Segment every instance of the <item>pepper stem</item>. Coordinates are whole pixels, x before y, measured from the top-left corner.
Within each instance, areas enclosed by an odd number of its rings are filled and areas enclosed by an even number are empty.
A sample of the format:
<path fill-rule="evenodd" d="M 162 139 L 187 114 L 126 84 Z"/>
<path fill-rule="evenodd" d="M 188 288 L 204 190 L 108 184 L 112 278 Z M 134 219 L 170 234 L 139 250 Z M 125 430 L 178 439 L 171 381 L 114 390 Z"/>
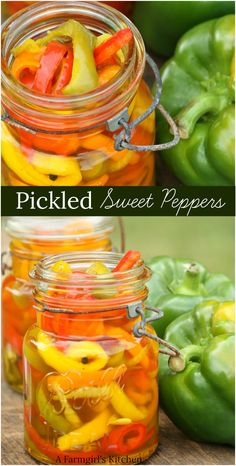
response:
<path fill-rule="evenodd" d="M 191 264 L 185 272 L 182 280 L 172 282 L 169 287 L 171 291 L 175 294 L 195 296 L 193 295 L 206 295 L 206 291 L 204 286 L 201 282 L 201 273 L 197 264 Z"/>
<path fill-rule="evenodd" d="M 174 372 L 181 372 L 185 369 L 187 364 L 190 360 L 195 361 L 199 361 L 201 357 L 204 347 L 202 346 L 194 345 L 190 345 L 181 350 L 180 355 L 176 357 L 170 357 L 168 361 L 168 365 L 170 369 Z"/>
<path fill-rule="evenodd" d="M 228 103 L 229 97 L 224 94 L 220 94 L 205 92 L 192 99 L 190 103 L 182 110 L 178 114 L 175 119 L 176 123 L 177 123 L 181 139 L 188 139 L 194 130 L 196 124 L 199 119 L 204 115 L 208 113 L 218 113 L 226 107 Z"/>

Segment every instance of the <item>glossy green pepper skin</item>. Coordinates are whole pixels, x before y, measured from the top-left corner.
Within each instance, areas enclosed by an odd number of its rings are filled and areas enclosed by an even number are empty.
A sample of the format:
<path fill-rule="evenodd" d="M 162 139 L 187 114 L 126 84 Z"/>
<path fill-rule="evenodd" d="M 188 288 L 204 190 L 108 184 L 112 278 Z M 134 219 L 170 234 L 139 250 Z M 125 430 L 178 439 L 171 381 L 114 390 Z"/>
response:
<path fill-rule="evenodd" d="M 164 315 L 161 319 L 153 323 L 155 330 L 159 337 L 163 337 L 166 327 L 175 319 L 179 316 L 192 310 L 195 306 L 201 302 L 209 299 L 226 300 L 234 299 L 234 288 L 233 284 L 229 278 L 222 274 L 214 273 L 210 273 L 201 263 L 178 259 L 166 256 L 156 256 L 146 263 L 150 268 L 152 272 L 152 276 L 148 283 L 149 292 L 147 305 L 159 308 L 163 311 Z"/>
<path fill-rule="evenodd" d="M 194 26 L 202 22 L 225 15 L 234 13 L 235 9 L 234 2 L 232 1 L 153 1 L 146 2 L 142 1 L 135 2 L 133 17 L 134 21 L 142 34 L 146 44 L 150 49 L 158 55 L 169 57 L 173 54 L 177 42 L 183 34 Z"/>
<path fill-rule="evenodd" d="M 182 359 L 170 359 L 168 364 L 168 356 L 162 354 L 160 358 L 159 380 L 160 400 L 162 407 L 173 422 L 189 437 L 197 441 L 234 445 L 234 428 L 235 424 L 234 413 L 234 385 L 235 369 L 234 352 L 235 346 L 234 321 L 229 317 L 223 316 L 221 321 L 214 322 L 214 315 L 222 304 L 212 301 L 199 304 L 193 311 L 179 317 L 168 326 L 165 333 L 165 340 L 178 348 L 181 352 Z M 223 303 L 223 307 L 230 308 L 234 311 L 233 303 Z"/>
<path fill-rule="evenodd" d="M 234 62 L 234 16 L 230 15 L 222 18 L 202 23 L 186 33 L 178 43 L 174 56 L 164 66 L 162 70 L 163 91 L 161 102 L 175 120 L 179 128 L 181 141 L 177 146 L 162 152 L 163 159 L 179 180 L 185 185 L 200 186 L 227 186 L 234 185 Z M 158 142 L 162 143 L 171 139 L 168 127 L 160 118 L 160 123 L 157 129 Z"/>

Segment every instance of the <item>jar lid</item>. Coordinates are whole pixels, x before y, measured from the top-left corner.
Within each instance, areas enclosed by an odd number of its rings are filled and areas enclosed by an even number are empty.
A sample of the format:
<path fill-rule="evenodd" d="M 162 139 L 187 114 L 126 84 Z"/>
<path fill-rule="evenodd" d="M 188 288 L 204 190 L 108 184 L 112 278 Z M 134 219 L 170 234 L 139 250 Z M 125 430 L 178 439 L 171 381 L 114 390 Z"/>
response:
<path fill-rule="evenodd" d="M 114 228 L 114 217 L 97 217 L 99 216 L 90 217 L 86 216 L 82 217 L 61 217 L 55 216 L 19 217 L 13 216 L 15 217 L 7 217 L 5 223 L 5 230 L 11 238 L 20 238 L 26 240 L 40 240 L 41 242 L 51 240 L 60 240 L 63 238 L 72 239 L 76 238 L 78 240 L 106 234 L 110 235 Z"/>

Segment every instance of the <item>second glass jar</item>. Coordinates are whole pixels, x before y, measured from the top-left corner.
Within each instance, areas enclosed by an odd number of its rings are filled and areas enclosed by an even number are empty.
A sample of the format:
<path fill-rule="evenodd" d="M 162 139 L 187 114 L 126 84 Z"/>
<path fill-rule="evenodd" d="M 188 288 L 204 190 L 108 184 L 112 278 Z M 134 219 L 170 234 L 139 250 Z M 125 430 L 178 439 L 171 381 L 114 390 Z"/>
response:
<path fill-rule="evenodd" d="M 110 251 L 112 247 L 111 240 L 111 234 L 113 230 L 113 219 L 109 217 L 9 217 L 6 222 L 5 230 L 10 238 L 10 253 L 3 257 L 3 266 L 5 274 L 2 289 L 3 342 L 3 367 L 6 381 L 17 391 L 22 391 L 23 375 L 22 345 L 25 332 L 36 320 L 36 313 L 33 306 L 32 287 L 29 278 L 29 272 L 39 260 L 48 255 L 72 251 Z"/>

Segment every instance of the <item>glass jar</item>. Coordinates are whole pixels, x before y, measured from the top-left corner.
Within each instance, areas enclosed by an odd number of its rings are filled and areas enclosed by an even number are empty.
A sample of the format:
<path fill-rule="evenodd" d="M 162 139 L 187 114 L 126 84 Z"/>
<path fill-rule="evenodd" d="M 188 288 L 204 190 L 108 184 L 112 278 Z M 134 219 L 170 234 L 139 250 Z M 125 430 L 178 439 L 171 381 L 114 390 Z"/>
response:
<path fill-rule="evenodd" d="M 75 255 L 67 254 L 45 258 L 30 272 L 35 286 L 34 295 L 37 311 L 37 323 L 28 330 L 24 340 L 25 406 L 25 445 L 28 452 L 40 462 L 54 464 L 134 464 L 142 462 L 154 452 L 158 443 L 158 392 L 157 381 L 158 359 L 158 343 L 149 337 L 155 338 L 155 332 L 151 326 L 144 326 L 150 337 L 138 334 L 144 312 L 144 302 L 147 296 L 146 282 L 150 277 L 150 272 L 141 259 L 131 270 L 111 273 L 123 255 L 108 252 L 103 253 L 80 253 Z M 95 275 L 89 266 L 98 262 L 104 264 L 110 271 L 100 275 Z M 56 271 L 58 261 L 64 261 L 69 269 L 63 273 Z"/>
<path fill-rule="evenodd" d="M 22 186 L 31 185 L 50 186 L 134 186 L 139 185 L 148 186 L 154 184 L 154 155 L 150 150 L 142 151 L 124 149 L 118 152 L 114 147 L 114 137 L 120 132 L 120 127 L 116 120 L 117 116 L 127 117 L 131 124 L 149 108 L 153 100 L 150 90 L 143 78 L 145 66 L 145 47 L 140 33 L 128 18 L 118 11 L 102 3 L 84 2 L 52 2 L 35 4 L 15 15 L 4 23 L 2 35 L 3 72 L 2 81 L 2 97 L 4 117 L 2 136 L 3 177 L 5 185 Z M 11 49 L 30 38 L 38 38 L 71 18 L 80 21 L 96 35 L 107 33 L 113 34 L 117 31 L 127 27 L 132 30 L 134 39 L 131 45 L 124 47 L 124 64 L 114 78 L 91 92 L 79 95 L 62 96 L 44 95 L 27 88 L 11 76 L 10 69 L 13 58 Z M 155 112 L 152 112 L 146 119 L 132 129 L 130 144 L 144 146 L 153 144 L 155 137 Z"/>
<path fill-rule="evenodd" d="M 7 252 L 3 258 L 3 267 L 5 274 L 2 290 L 3 339 L 4 374 L 7 381 L 15 390 L 22 391 L 22 343 L 25 332 L 36 320 L 36 314 L 33 306 L 32 287 L 29 278 L 29 272 L 39 260 L 48 255 L 72 251 L 110 251 L 112 247 L 111 236 L 113 229 L 113 221 L 111 217 L 9 217 L 6 221 L 5 230 L 11 240 L 10 245 L 10 258 Z"/>

